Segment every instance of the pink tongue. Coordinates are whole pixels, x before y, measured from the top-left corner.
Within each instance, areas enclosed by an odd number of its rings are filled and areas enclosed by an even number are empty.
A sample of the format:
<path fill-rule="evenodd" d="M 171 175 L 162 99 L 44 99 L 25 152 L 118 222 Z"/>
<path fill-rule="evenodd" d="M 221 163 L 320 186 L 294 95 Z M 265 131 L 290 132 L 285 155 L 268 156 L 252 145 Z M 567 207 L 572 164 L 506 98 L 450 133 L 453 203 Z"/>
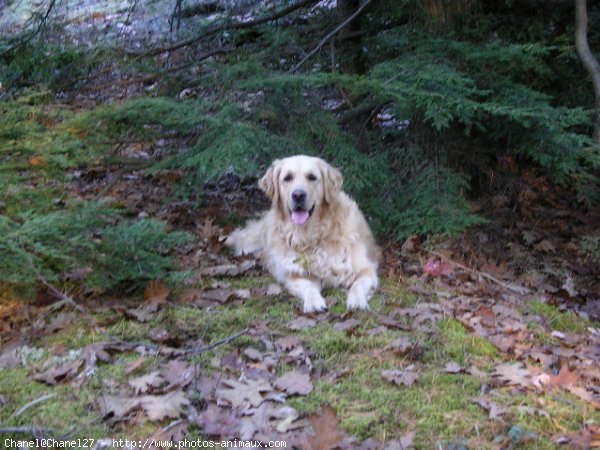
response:
<path fill-rule="evenodd" d="M 306 211 L 292 211 L 291 215 L 291 219 L 293 223 L 297 225 L 301 225 L 305 223 L 309 216 L 309 213 Z"/>

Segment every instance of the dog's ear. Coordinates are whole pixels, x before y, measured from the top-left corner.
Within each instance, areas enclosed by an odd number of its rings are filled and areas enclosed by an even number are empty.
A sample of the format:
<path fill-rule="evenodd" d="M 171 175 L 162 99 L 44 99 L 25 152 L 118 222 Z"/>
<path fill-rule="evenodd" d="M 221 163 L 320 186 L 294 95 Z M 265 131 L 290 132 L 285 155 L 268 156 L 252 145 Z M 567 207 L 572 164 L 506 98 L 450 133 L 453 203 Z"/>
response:
<path fill-rule="evenodd" d="M 331 204 L 336 198 L 338 194 L 341 190 L 343 182 L 343 178 L 341 172 L 337 169 L 333 167 L 326 163 L 323 163 L 322 167 L 322 171 L 324 187 L 324 198 L 325 202 Z"/>
<path fill-rule="evenodd" d="M 277 204 L 279 197 L 279 185 L 278 180 L 281 170 L 280 164 L 280 160 L 274 160 L 273 162 L 263 177 L 260 179 L 258 184 L 260 189 L 266 194 L 268 198 L 272 200 L 273 204 Z"/>

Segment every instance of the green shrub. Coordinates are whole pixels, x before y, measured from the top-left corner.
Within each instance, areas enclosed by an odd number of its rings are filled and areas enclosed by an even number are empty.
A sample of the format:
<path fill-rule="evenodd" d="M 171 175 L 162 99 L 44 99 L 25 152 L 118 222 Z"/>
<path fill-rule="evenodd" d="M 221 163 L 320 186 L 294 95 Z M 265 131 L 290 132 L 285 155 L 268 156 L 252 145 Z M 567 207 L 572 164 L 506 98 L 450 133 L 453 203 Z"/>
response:
<path fill-rule="evenodd" d="M 42 278 L 49 282 L 56 282 L 67 279 L 74 272 L 85 273 L 85 284 L 89 287 L 107 289 L 114 287 L 123 282 L 138 282 L 163 276 L 172 265 L 168 254 L 177 245 L 190 239 L 189 235 L 179 232 L 167 233 L 164 223 L 151 220 L 126 221 L 118 217 L 114 211 L 96 204 L 83 203 L 73 205 L 67 209 L 44 214 L 37 214 L 32 211 L 23 212 L 13 219 L 0 214 L 0 282 L 24 286 L 34 284 Z"/>

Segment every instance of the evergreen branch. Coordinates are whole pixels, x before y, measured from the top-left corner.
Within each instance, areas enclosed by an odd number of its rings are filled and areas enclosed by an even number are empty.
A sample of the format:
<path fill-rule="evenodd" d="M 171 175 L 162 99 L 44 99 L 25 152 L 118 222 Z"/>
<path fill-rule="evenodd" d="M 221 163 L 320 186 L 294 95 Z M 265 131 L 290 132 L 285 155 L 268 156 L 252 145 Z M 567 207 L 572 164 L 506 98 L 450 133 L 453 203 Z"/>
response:
<path fill-rule="evenodd" d="M 31 34 L 23 36 L 19 39 L 17 39 L 14 45 L 6 49 L 0 53 L 0 57 L 4 57 L 12 51 L 21 46 L 31 41 L 41 32 L 45 25 L 56 3 L 56 0 L 51 0 L 49 5 L 45 13 L 36 28 Z"/>
<path fill-rule="evenodd" d="M 357 9 L 354 13 L 349 16 L 332 31 L 327 35 L 298 63 L 289 70 L 288 73 L 293 73 L 307 61 L 311 57 L 322 48 L 322 46 L 326 43 L 351 22 L 362 13 L 362 12 L 371 2 L 371 0 L 365 0 Z"/>
<path fill-rule="evenodd" d="M 148 56 L 153 56 L 165 52 L 169 52 L 198 43 L 201 40 L 224 30 L 239 30 L 251 28 L 271 21 L 276 20 L 304 7 L 318 2 L 320 0 L 302 0 L 298 2 L 264 17 L 246 22 L 237 22 L 230 25 L 226 23 L 215 26 L 194 37 L 174 44 L 166 47 L 160 47 L 140 53 L 131 53 L 135 56 L 141 57 Z"/>

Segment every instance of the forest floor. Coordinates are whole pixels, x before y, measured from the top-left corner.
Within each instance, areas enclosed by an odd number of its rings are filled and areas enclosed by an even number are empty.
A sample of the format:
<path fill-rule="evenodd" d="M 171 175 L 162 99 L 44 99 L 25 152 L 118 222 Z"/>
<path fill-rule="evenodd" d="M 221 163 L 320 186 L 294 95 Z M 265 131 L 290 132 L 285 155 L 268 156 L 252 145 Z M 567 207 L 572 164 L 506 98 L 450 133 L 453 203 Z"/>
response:
<path fill-rule="evenodd" d="M 253 258 L 234 258 L 223 245 L 223 236 L 267 204 L 251 181 L 228 177 L 207 186 L 203 205 L 172 199 L 179 173 L 167 170 L 149 172 L 137 166 L 102 165 L 93 155 L 59 180 L 43 176 L 46 143 L 62 124 L 61 111 L 77 116 L 110 102 L 160 90 L 160 81 L 138 73 L 130 77 L 105 68 L 77 84 L 77 88 L 39 106 L 39 114 L 22 114 L 20 121 L 37 125 L 17 139 L 40 143 L 35 156 L 18 168 L 19 183 L 37 189 L 37 203 L 56 203 L 56 191 L 72 197 L 117 203 L 133 217 L 152 217 L 167 221 L 173 229 L 189 231 L 197 238 L 173 255 L 178 269 L 192 271 L 181 283 L 150 282 L 143 290 L 113 294 L 77 291 L 58 298 L 42 284 L 34 301 L 0 296 L 0 438 L 18 441 L 39 437 L 78 441 L 78 448 L 125 448 L 161 448 L 162 441 L 285 441 L 288 448 L 316 449 L 493 448 L 586 448 L 600 445 L 600 292 L 597 239 L 581 244 L 581 236 L 597 236 L 599 213 L 581 214 L 566 189 L 552 186 L 532 169 L 514 168 L 514 182 L 504 194 L 482 200 L 479 213 L 490 221 L 451 239 L 420 240 L 414 236 L 401 245 L 382 241 L 381 288 L 373 295 L 368 312 L 346 312 L 342 290 L 325 291 L 330 311 L 315 315 L 302 315 L 299 301 L 281 290 Z M 114 154 L 142 162 L 177 142 L 162 139 L 115 143 Z M 28 109 L 38 104 L 33 96 L 18 105 Z M 70 129 L 65 136 L 80 139 L 81 130 Z"/>

